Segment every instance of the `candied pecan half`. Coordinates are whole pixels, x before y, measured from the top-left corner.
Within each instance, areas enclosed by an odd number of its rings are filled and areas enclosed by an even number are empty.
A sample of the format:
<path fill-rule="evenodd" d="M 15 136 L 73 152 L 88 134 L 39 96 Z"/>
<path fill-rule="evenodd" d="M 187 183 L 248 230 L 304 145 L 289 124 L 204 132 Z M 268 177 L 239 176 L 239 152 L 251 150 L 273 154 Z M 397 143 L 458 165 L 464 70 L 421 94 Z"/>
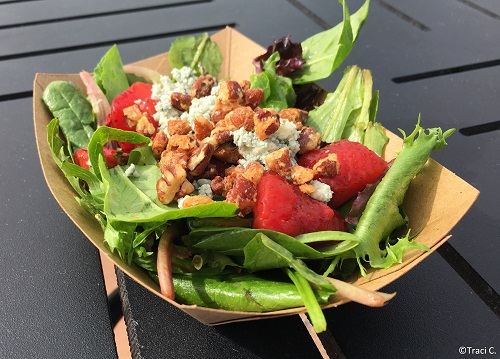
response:
<path fill-rule="evenodd" d="M 288 108 L 280 111 L 278 115 L 279 115 L 280 119 L 285 119 L 295 124 L 297 129 L 300 130 L 302 129 L 304 123 L 307 121 L 308 117 L 308 113 L 307 111 L 296 108 Z"/>
<path fill-rule="evenodd" d="M 274 109 L 266 109 L 256 108 L 254 116 L 254 129 L 255 133 L 260 140 L 264 140 L 270 137 L 273 133 L 277 131 L 280 125 L 279 117 L 276 113 Z"/>
<path fill-rule="evenodd" d="M 197 116 L 194 121 L 193 128 L 195 137 L 198 142 L 200 142 L 204 139 L 210 136 L 211 132 L 213 128 L 213 124 L 203 116 Z"/>
<path fill-rule="evenodd" d="M 183 197 L 192 193 L 195 189 L 193 185 L 189 180 L 185 179 L 183 183 L 181 184 L 180 188 L 176 193 L 174 197 L 176 199 L 182 198 Z"/>
<path fill-rule="evenodd" d="M 223 119 L 227 113 L 238 107 L 243 103 L 244 99 L 244 93 L 240 85 L 235 81 L 227 80 L 221 82 L 219 91 L 216 98 L 214 107 L 214 111 L 212 115 L 212 121 L 217 122 Z"/>
<path fill-rule="evenodd" d="M 320 159 L 317 163 L 313 165 L 313 170 L 315 175 L 324 176 L 334 176 L 338 173 L 339 169 L 339 164 L 337 155 L 334 153 L 330 153 L 327 157 Z"/>
<path fill-rule="evenodd" d="M 188 111 L 190 106 L 191 106 L 192 99 L 190 95 L 177 92 L 172 92 L 171 95 L 171 103 L 174 108 L 180 111 Z"/>
<path fill-rule="evenodd" d="M 169 168 L 167 167 L 175 166 L 178 164 L 185 169 L 187 168 L 187 164 L 190 156 L 186 153 L 181 151 L 170 151 L 166 150 L 162 152 L 159 163 L 159 167 L 162 172 L 164 168 Z"/>
<path fill-rule="evenodd" d="M 242 174 L 243 177 L 251 181 L 256 185 L 257 185 L 261 178 L 263 174 L 265 169 L 263 165 L 260 163 L 256 161 L 251 161 L 253 162 L 248 163 L 245 168 L 243 173 Z"/>
<path fill-rule="evenodd" d="M 241 174 L 235 178 L 234 184 L 230 191 L 227 193 L 226 200 L 227 202 L 236 204 L 240 210 L 239 216 L 244 216 L 252 212 L 254 206 L 255 206 L 257 198 L 257 186 L 251 181 L 245 178 Z"/>
<path fill-rule="evenodd" d="M 292 167 L 291 172 L 291 178 L 294 183 L 298 185 L 300 185 L 310 181 L 314 178 L 314 170 L 304 167 L 297 165 Z"/>
<path fill-rule="evenodd" d="M 197 148 L 196 142 L 194 136 L 188 135 L 176 135 L 171 136 L 168 142 L 166 151 L 180 151 L 185 152 L 189 154 Z"/>
<path fill-rule="evenodd" d="M 168 142 L 168 138 L 165 132 L 163 131 L 158 131 L 154 136 L 152 142 L 152 150 L 153 154 L 157 160 L 161 158 L 162 153 L 166 148 Z"/>
<path fill-rule="evenodd" d="M 269 169 L 274 171 L 278 173 L 279 175 L 283 176 L 290 175 L 292 166 L 289 149 L 285 147 L 278 150 L 272 152 L 265 157 L 265 161 Z"/>
<path fill-rule="evenodd" d="M 170 119 L 167 123 L 167 129 L 168 133 L 170 136 L 177 135 L 186 135 L 190 133 L 192 129 L 188 122 L 186 120 L 182 120 L 178 118 L 173 118 L 175 119 Z"/>
<path fill-rule="evenodd" d="M 263 89 L 259 88 L 255 88 L 257 89 L 250 89 L 246 91 L 245 92 L 245 97 L 244 104 L 252 108 L 252 109 L 256 109 L 260 104 L 264 98 L 264 93 Z"/>
<path fill-rule="evenodd" d="M 183 208 L 187 208 L 203 204 L 213 203 L 215 201 L 211 199 L 211 198 L 207 196 L 195 195 L 196 196 L 191 196 L 183 200 L 181 206 Z"/>
<path fill-rule="evenodd" d="M 192 98 L 199 98 L 207 96 L 211 94 L 211 91 L 216 81 L 215 79 L 212 75 L 208 74 L 206 75 L 202 75 L 197 78 L 192 86 L 191 95 Z"/>
<path fill-rule="evenodd" d="M 243 128 L 248 131 L 252 131 L 254 128 L 254 112 L 251 107 L 247 106 L 242 106 L 235 109 L 228 113 L 225 117 L 224 122 L 228 122 L 232 124 L 236 128 Z M 221 124 L 222 121 L 217 124 Z"/>
<path fill-rule="evenodd" d="M 174 165 L 176 166 L 171 166 L 163 168 L 162 171 L 163 176 L 158 179 L 156 184 L 157 196 L 160 202 L 164 204 L 168 204 L 172 201 L 186 179 L 187 174 L 183 167 L 179 164 Z"/>
<path fill-rule="evenodd" d="M 195 150 L 193 152 L 190 157 L 187 165 L 191 175 L 198 176 L 202 174 L 205 170 L 209 163 L 214 152 L 214 146 L 208 143 L 204 143 L 199 147 Z"/>
<path fill-rule="evenodd" d="M 213 153 L 213 157 L 221 161 L 233 164 L 237 164 L 240 158 L 242 158 L 239 152 L 238 148 L 234 143 L 230 142 L 226 142 L 216 147 Z"/>
<path fill-rule="evenodd" d="M 321 141 L 321 134 L 317 132 L 311 127 L 304 126 L 300 131 L 298 140 L 300 148 L 298 152 L 299 154 L 303 154 L 311 151 L 315 149 L 320 145 Z"/>

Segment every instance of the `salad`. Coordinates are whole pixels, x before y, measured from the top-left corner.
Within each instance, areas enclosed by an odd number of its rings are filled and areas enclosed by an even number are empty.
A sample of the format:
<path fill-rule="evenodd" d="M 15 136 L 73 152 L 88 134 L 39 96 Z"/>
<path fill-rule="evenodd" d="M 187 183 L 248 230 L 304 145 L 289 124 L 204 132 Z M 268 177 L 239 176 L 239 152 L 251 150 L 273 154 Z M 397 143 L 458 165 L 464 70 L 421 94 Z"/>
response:
<path fill-rule="evenodd" d="M 329 94 L 314 84 L 338 69 L 354 44 L 368 13 L 369 0 L 358 11 L 351 15 L 343 1 L 344 19 L 340 24 L 299 43 L 292 43 L 290 35 L 274 42 L 265 53 L 254 59 L 255 73 L 247 80 L 218 79 L 222 58 L 218 45 L 205 34 L 198 37 L 182 37 L 173 42 L 169 52 L 172 73 L 167 75 L 143 68 L 123 66 L 117 46 L 113 46 L 98 63 L 92 75 L 84 71 L 79 74 L 87 92 L 82 94 L 71 82 L 53 81 L 43 91 L 43 100 L 54 118 L 47 127 L 48 141 L 53 157 L 78 195 L 78 203 L 93 215 L 103 229 L 105 244 L 126 263 L 138 265 L 157 282 L 163 295 L 180 303 L 234 311 L 265 312 L 305 306 L 316 331 L 324 331 L 327 325 L 320 307 L 337 294 L 370 306 L 384 305 L 393 295 L 363 290 L 341 281 L 357 272 L 365 276 L 370 268 L 387 268 L 401 261 L 407 250 L 427 250 L 415 240 L 401 205 L 410 182 L 422 170 L 432 151 L 442 148 L 454 129 L 443 132 L 440 128 L 422 129 L 419 119 L 414 131 L 404 137 L 403 146 L 395 160 L 387 162 L 382 157 L 387 140 L 383 127 L 376 120 L 378 93 L 374 92 L 370 71 L 348 65 L 336 90 Z"/>

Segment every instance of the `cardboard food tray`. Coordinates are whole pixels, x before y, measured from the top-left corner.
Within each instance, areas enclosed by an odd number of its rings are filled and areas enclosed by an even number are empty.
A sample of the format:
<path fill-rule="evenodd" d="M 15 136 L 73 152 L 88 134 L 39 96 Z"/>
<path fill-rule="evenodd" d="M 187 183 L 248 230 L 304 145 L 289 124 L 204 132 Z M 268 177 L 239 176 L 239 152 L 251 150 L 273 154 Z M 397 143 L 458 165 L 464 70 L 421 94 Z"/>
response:
<path fill-rule="evenodd" d="M 370 270 L 368 278 L 358 277 L 353 278 L 349 281 L 363 288 L 377 290 L 394 281 L 422 261 L 450 237 L 449 232 L 464 215 L 480 193 L 473 187 L 433 160 L 429 160 L 421 174 L 413 180 L 405 198 L 404 208 L 408 215 L 413 233 L 419 233 L 417 240 L 430 248 L 429 252 L 412 250 L 406 254 L 402 263 L 394 266 L 387 270 Z M 306 311 L 304 307 L 265 313 L 239 312 L 213 309 L 179 304 L 162 296 L 156 283 L 140 267 L 125 265 L 103 242 L 103 233 L 100 226 L 93 216 L 79 205 L 75 199 L 76 194 L 53 159 L 47 141 L 46 128 L 52 117 L 42 101 L 43 90 L 52 80 L 68 80 L 82 90 L 85 90 L 78 74 L 37 74 L 34 83 L 33 105 L 35 134 L 42 168 L 48 185 L 58 203 L 72 220 L 96 247 L 103 252 L 125 273 L 153 293 L 161 297 L 203 323 L 213 325 L 236 321 L 262 319 L 295 314 Z M 231 28 L 227 28 L 212 36 L 212 40 L 219 44 L 224 58 L 219 79 L 228 78 L 239 81 L 249 78 L 254 69 L 251 61 L 254 57 L 263 53 L 263 48 Z M 164 74 L 169 74 L 171 70 L 166 53 L 135 63 L 135 64 L 154 69 Z M 387 131 L 390 141 L 385 152 L 386 160 L 392 159 L 401 148 L 403 139 Z M 346 300 L 340 298 L 323 308 L 333 307 L 346 303 Z M 404 130 L 411 132 L 413 128 Z"/>

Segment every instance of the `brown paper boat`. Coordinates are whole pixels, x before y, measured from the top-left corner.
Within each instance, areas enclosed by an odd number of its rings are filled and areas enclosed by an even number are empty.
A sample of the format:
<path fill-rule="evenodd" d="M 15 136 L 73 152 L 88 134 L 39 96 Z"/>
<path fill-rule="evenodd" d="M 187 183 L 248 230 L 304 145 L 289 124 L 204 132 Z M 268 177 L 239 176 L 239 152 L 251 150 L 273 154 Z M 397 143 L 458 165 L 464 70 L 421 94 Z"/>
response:
<path fill-rule="evenodd" d="M 372 270 L 367 278 L 359 277 L 353 278 L 350 282 L 363 288 L 377 290 L 394 281 L 422 261 L 450 237 L 450 232 L 471 206 L 479 194 L 476 189 L 433 160 L 429 160 L 421 174 L 413 180 L 406 196 L 404 207 L 410 219 L 413 233 L 419 233 L 417 240 L 430 248 L 430 252 L 416 251 L 407 252 L 402 263 L 394 266 L 387 270 Z M 52 118 L 42 101 L 43 90 L 51 81 L 58 80 L 70 81 L 83 91 L 83 86 L 77 74 L 37 74 L 34 83 L 33 104 L 35 133 L 42 169 L 48 185 L 54 196 L 62 208 L 93 244 L 103 252 L 122 270 L 129 276 L 146 288 L 205 324 L 214 325 L 236 321 L 269 318 L 306 312 L 304 307 L 265 313 L 241 312 L 211 309 L 197 306 L 181 305 L 162 296 L 156 283 L 138 267 L 125 264 L 103 243 L 103 233 L 100 226 L 90 213 L 83 209 L 75 200 L 76 193 L 68 183 L 65 177 L 53 160 L 47 141 L 46 126 Z M 263 52 L 263 48 L 231 28 L 227 28 L 212 36 L 213 40 L 219 44 L 224 58 L 220 78 L 230 78 L 238 81 L 248 79 L 253 70 L 252 59 Z M 166 53 L 135 63 L 142 66 L 151 68 L 168 75 L 171 71 Z M 390 141 L 386 150 L 386 159 L 394 158 L 396 151 L 400 151 L 402 139 L 388 131 Z M 329 308 L 344 304 L 346 300 L 339 299 L 324 308 Z"/>

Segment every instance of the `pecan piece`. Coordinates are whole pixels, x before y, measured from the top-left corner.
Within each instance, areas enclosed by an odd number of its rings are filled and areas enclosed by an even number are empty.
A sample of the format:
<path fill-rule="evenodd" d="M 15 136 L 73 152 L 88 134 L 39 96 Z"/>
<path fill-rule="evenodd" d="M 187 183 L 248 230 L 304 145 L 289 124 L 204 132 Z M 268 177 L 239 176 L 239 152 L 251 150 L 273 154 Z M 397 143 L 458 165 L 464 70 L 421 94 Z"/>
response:
<path fill-rule="evenodd" d="M 256 109 L 260 104 L 264 98 L 264 93 L 263 89 L 259 88 L 255 88 L 257 89 L 250 89 L 246 91 L 245 92 L 245 97 L 244 104 L 247 106 L 251 107 L 252 109 Z"/>
<path fill-rule="evenodd" d="M 175 166 L 171 166 L 163 168 L 162 172 L 163 176 L 158 179 L 156 184 L 157 196 L 160 202 L 164 204 L 168 204 L 172 201 L 186 179 L 187 174 L 180 164 L 176 164 Z"/>
<path fill-rule="evenodd" d="M 173 118 L 175 119 L 170 119 L 167 123 L 167 129 L 168 133 L 170 136 L 177 135 L 186 135 L 190 133 L 192 129 L 186 120 L 182 120 L 178 118 Z"/>
<path fill-rule="evenodd" d="M 207 96 L 211 94 L 212 89 L 215 84 L 215 79 L 212 75 L 208 74 L 206 75 L 202 75 L 197 78 L 192 87 L 191 93 L 191 97 L 194 98 L 199 98 Z"/>
<path fill-rule="evenodd" d="M 181 208 L 187 208 L 202 204 L 206 204 L 215 202 L 211 198 L 207 196 L 195 195 L 196 196 L 191 196 L 187 198 L 182 201 Z"/>
<path fill-rule="evenodd" d="M 191 104 L 192 99 L 190 95 L 177 92 L 172 92 L 171 95 L 171 103 L 174 108 L 180 111 L 188 111 Z"/>
<path fill-rule="evenodd" d="M 153 154 L 157 160 L 161 158 L 162 153 L 166 148 L 168 142 L 168 138 L 165 132 L 164 131 L 160 131 L 155 134 L 155 135 L 152 142 L 152 150 Z"/>
<path fill-rule="evenodd" d="M 197 116 L 194 121 L 193 128 L 195 137 L 198 142 L 200 142 L 204 139 L 210 136 L 211 132 L 213 128 L 213 124 L 203 116 Z"/>
<path fill-rule="evenodd" d="M 300 131 L 298 140 L 300 148 L 298 152 L 299 154 L 303 154 L 311 151 L 315 149 L 320 145 L 321 141 L 321 134 L 317 132 L 311 127 L 304 126 Z"/>
<path fill-rule="evenodd" d="M 338 172 L 340 168 L 337 155 L 334 153 L 330 153 L 324 158 L 320 159 L 317 163 L 313 165 L 313 170 L 315 175 L 324 176 L 335 176 Z"/>
<path fill-rule="evenodd" d="M 233 164 L 237 164 L 241 156 L 239 152 L 238 148 L 234 143 L 230 142 L 226 142 L 216 147 L 213 153 L 213 157 L 221 161 Z"/>
<path fill-rule="evenodd" d="M 314 177 L 314 170 L 304 167 L 297 165 L 292 167 L 291 172 L 291 178 L 294 183 L 298 185 L 301 185 L 312 180 Z"/>
<path fill-rule="evenodd" d="M 270 137 L 273 133 L 277 131 L 280 125 L 279 118 L 274 109 L 263 109 L 259 108 L 255 111 L 254 118 L 254 127 L 255 133 L 260 140 L 264 140 Z"/>
<path fill-rule="evenodd" d="M 278 173 L 279 175 L 283 176 L 290 175 L 292 166 L 289 149 L 285 147 L 268 154 L 265 158 L 265 161 L 269 169 L 274 171 Z"/>
<path fill-rule="evenodd" d="M 280 119 L 285 119 L 295 124 L 297 129 L 300 130 L 302 129 L 304 123 L 307 121 L 308 117 L 308 112 L 304 110 L 296 108 L 288 108 L 280 111 L 279 114 Z"/>
<path fill-rule="evenodd" d="M 235 178 L 234 185 L 231 189 L 227 194 L 226 199 L 227 202 L 236 204 L 240 210 L 239 216 L 244 216 L 252 212 L 254 206 L 255 206 L 257 198 L 257 188 L 255 184 L 251 181 L 240 175 Z"/>
<path fill-rule="evenodd" d="M 247 106 L 241 106 L 228 113 L 225 117 L 224 121 L 231 123 L 235 128 L 243 128 L 248 131 L 252 131 L 254 128 L 254 112 L 251 107 Z M 219 121 L 218 125 L 221 123 Z"/>
<path fill-rule="evenodd" d="M 194 176 L 198 176 L 202 174 L 205 170 L 210 162 L 212 156 L 214 152 L 214 146 L 208 143 L 204 143 L 193 152 L 188 162 L 187 166 L 190 171 L 190 174 Z"/>

